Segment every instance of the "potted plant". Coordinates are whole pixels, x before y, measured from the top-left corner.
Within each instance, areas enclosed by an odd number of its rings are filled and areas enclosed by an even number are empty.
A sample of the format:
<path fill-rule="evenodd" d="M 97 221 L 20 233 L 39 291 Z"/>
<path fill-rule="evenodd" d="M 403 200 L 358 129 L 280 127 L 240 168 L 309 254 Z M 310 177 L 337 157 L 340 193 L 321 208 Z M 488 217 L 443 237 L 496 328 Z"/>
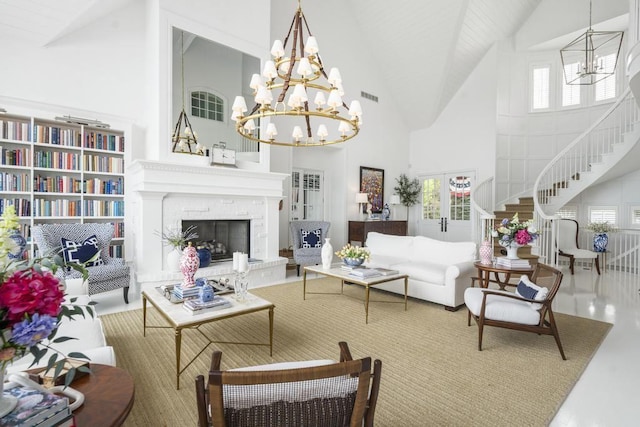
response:
<path fill-rule="evenodd" d="M 588 224 L 586 228 L 594 232 L 593 243 L 593 250 L 596 252 L 606 252 L 608 241 L 608 233 L 616 232 L 617 228 L 612 224 L 610 224 L 606 221 L 602 221 L 600 222 L 596 221 Z"/>
<path fill-rule="evenodd" d="M 407 222 L 409 217 L 409 208 L 417 203 L 421 189 L 420 183 L 417 178 L 410 180 L 407 175 L 403 173 L 396 179 L 397 185 L 394 190 L 400 197 L 400 203 L 407 208 Z"/>
<path fill-rule="evenodd" d="M 347 244 L 341 249 L 335 253 L 345 264 L 352 267 L 361 265 L 364 261 L 368 260 L 370 256 L 370 252 L 366 249 L 362 247 L 356 246 L 352 246 L 351 244 Z"/>
<path fill-rule="evenodd" d="M 155 234 L 161 238 L 163 245 L 170 246 L 174 249 L 167 255 L 167 266 L 170 271 L 180 271 L 180 259 L 182 255 L 182 249 L 186 246 L 189 241 L 197 238 L 199 236 L 195 231 L 197 226 L 191 226 L 183 231 L 180 228 L 176 227 L 167 228 L 164 232 L 156 232 Z"/>

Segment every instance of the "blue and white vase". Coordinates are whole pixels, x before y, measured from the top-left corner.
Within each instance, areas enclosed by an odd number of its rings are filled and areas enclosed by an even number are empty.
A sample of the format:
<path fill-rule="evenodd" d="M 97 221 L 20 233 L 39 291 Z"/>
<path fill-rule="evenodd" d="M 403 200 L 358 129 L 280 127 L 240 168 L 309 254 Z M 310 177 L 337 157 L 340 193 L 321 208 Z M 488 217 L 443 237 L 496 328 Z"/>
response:
<path fill-rule="evenodd" d="M 17 247 L 13 250 L 8 253 L 8 259 L 13 260 L 19 261 L 23 259 L 25 251 L 27 244 L 26 239 L 21 235 L 19 231 L 14 230 L 8 237 L 14 241 Z"/>
<path fill-rule="evenodd" d="M 593 250 L 596 252 L 606 252 L 606 250 L 608 242 L 608 235 L 605 233 L 596 233 L 595 235 L 594 233 L 593 246 Z"/>
<path fill-rule="evenodd" d="M 382 216 L 383 220 L 389 220 L 391 212 L 388 204 L 386 202 L 382 210 Z"/>

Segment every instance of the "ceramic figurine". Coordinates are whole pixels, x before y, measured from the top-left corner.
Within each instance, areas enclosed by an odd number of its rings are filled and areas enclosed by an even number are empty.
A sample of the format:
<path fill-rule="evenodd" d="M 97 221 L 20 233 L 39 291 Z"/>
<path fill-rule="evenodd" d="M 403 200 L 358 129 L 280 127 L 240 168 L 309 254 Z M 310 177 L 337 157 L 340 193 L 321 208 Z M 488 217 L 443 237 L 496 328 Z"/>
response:
<path fill-rule="evenodd" d="M 189 244 L 183 251 L 183 254 L 181 258 L 180 265 L 180 269 L 183 275 L 182 288 L 189 288 L 195 286 L 194 276 L 200 264 L 200 260 L 197 254 L 196 248 L 191 245 L 191 241 Z"/>

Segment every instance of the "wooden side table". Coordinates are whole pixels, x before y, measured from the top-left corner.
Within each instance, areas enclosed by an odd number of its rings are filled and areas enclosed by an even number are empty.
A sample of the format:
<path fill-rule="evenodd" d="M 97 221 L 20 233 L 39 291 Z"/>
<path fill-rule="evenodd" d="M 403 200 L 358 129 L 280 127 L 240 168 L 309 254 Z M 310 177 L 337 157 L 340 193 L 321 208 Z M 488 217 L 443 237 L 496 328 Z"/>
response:
<path fill-rule="evenodd" d="M 107 365 L 91 364 L 91 374 L 82 377 L 72 382 L 71 387 L 83 393 L 85 397 L 84 404 L 74 411 L 75 422 L 78 427 L 99 426 L 109 427 L 122 425 L 132 409 L 134 401 L 134 382 L 129 373 L 123 369 Z"/>
<path fill-rule="evenodd" d="M 498 284 L 501 290 L 505 290 L 505 287 L 510 284 L 509 282 L 512 274 L 519 275 L 525 274 L 530 278 L 533 273 L 534 269 L 533 267 L 523 268 L 510 268 L 502 266 L 498 266 L 493 264 L 483 264 L 480 262 L 475 262 L 474 264 L 478 271 L 478 275 L 480 287 L 487 288 L 491 282 Z M 494 273 L 494 280 L 491 279 L 491 273 Z M 500 277 L 500 273 L 504 275 L 504 279 Z"/>

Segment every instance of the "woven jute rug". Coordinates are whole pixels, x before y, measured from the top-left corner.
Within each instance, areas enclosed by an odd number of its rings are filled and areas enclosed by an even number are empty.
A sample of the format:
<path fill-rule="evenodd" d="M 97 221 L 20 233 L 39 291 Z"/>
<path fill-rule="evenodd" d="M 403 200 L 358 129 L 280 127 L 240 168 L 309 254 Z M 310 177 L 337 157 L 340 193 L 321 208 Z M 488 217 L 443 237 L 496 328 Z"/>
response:
<path fill-rule="evenodd" d="M 143 338 L 141 309 L 103 316 L 108 343 L 114 346 L 119 366 L 129 371 L 135 380 L 135 404 L 125 426 L 195 426 L 197 422 L 194 383 L 196 375 L 207 375 L 212 351 L 216 349 L 223 351 L 222 369 L 274 362 L 334 358 L 339 358 L 338 341 L 347 341 L 355 358 L 369 356 L 383 362 L 381 387 L 376 416 L 376 426 L 543 426 L 548 424 L 610 329 L 610 324 L 562 314 L 556 315 L 561 338 L 568 360 L 563 361 L 552 337 L 488 327 L 485 331 L 483 351 L 477 351 L 477 326 L 467 326 L 467 312 L 464 307 L 456 312 L 449 312 L 439 305 L 411 299 L 406 312 L 402 304 L 386 303 L 403 301 L 400 296 L 379 291 L 372 292 L 368 325 L 365 321 L 362 286 L 346 285 L 344 295 L 308 295 L 303 301 L 301 281 L 256 289 L 252 292 L 276 304 L 273 357 L 269 356 L 268 347 L 227 344 L 210 345 L 181 376 L 181 390 L 175 390 L 175 350 L 173 329 L 150 329 Z M 268 317 L 265 311 L 205 325 L 206 332 L 222 341 L 268 342 Z M 197 331 L 184 331 L 182 345 L 182 358 L 187 361 L 201 350 L 207 342 Z M 339 282 L 325 278 L 308 281 L 308 291 L 340 292 Z M 165 326 L 165 321 L 150 306 L 148 322 Z"/>

